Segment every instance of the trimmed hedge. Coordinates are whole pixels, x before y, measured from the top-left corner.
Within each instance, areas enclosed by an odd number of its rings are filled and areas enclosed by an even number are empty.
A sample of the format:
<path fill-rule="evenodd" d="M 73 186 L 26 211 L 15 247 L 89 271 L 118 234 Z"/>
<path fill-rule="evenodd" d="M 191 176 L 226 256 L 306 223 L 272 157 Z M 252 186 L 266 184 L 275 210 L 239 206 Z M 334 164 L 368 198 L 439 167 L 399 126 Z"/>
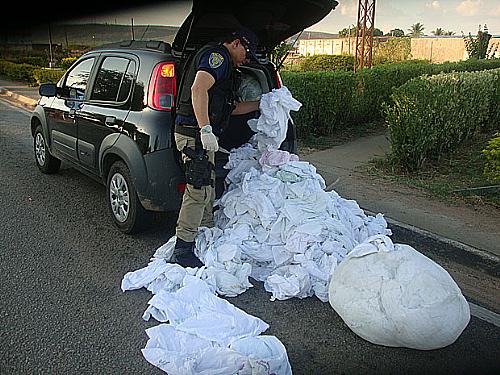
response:
<path fill-rule="evenodd" d="M 369 122 L 383 119 L 382 104 L 388 101 L 393 89 L 402 85 L 412 79 L 425 74 L 432 75 L 444 72 L 463 71 L 475 71 L 500 68 L 500 60 L 468 60 L 454 63 L 433 64 L 411 61 L 376 66 L 370 69 L 366 69 L 358 73 L 337 71 L 325 72 L 289 72 L 285 71 L 281 73 L 284 84 L 303 105 L 299 112 L 292 112 L 292 116 L 297 126 L 299 136 L 305 133 L 317 135 L 330 135 L 342 127 L 348 127 L 359 126 Z"/>
<path fill-rule="evenodd" d="M 33 76 L 37 84 L 37 85 L 41 85 L 43 83 L 57 83 L 62 76 L 64 75 L 65 71 L 64 69 L 37 69 L 33 71 Z"/>
<path fill-rule="evenodd" d="M 66 70 L 70 68 L 70 67 L 77 59 L 77 57 L 66 57 L 68 58 L 63 58 L 60 63 L 61 68 Z"/>
<path fill-rule="evenodd" d="M 491 111 L 496 86 L 500 80 L 500 68 L 489 71 L 477 72 L 445 73 L 432 76 L 424 76 L 413 79 L 400 87 L 396 88 L 391 96 L 391 104 L 384 105 L 385 118 L 389 129 L 391 144 L 391 153 L 394 161 L 406 169 L 414 171 L 420 169 L 428 160 L 438 160 L 443 155 L 453 150 L 480 128 L 490 123 L 493 115 Z"/>
<path fill-rule="evenodd" d="M 12 62 L 6 61 L 0 61 L 0 75 L 5 76 L 13 80 L 29 82 L 27 83 L 31 84 L 35 84 L 36 81 L 33 75 L 33 71 L 39 68 L 29 64 L 17 64 Z"/>
<path fill-rule="evenodd" d="M 63 75 L 65 71 L 64 69 L 54 69 L 42 68 L 28 64 L 19 64 L 8 61 L 0 61 L 0 75 L 16 81 L 24 81 L 31 85 L 39 85 L 43 83 L 57 83 L 58 81 Z"/>
<path fill-rule="evenodd" d="M 303 59 L 300 64 L 300 70 L 305 72 L 316 71 L 331 71 L 335 70 L 352 71 L 354 70 L 355 57 L 351 55 L 312 55 L 314 56 L 309 56 Z"/>
<path fill-rule="evenodd" d="M 484 174 L 488 180 L 493 183 L 500 183 L 500 133 L 497 133 L 494 138 L 489 141 L 487 146 L 483 153 L 487 160 L 484 170 Z"/>
<path fill-rule="evenodd" d="M 353 94 L 356 90 L 356 84 L 355 73 L 339 71 L 340 72 L 309 72 L 297 74 L 288 74 L 284 75 L 284 80 L 286 85 L 290 90 L 295 98 L 302 103 L 301 109 L 297 112 L 293 112 L 292 115 L 297 126 L 297 130 L 299 138 L 306 132 L 315 134 L 328 135 L 332 134 L 338 128 L 348 123 L 353 115 L 350 110 L 353 110 Z"/>

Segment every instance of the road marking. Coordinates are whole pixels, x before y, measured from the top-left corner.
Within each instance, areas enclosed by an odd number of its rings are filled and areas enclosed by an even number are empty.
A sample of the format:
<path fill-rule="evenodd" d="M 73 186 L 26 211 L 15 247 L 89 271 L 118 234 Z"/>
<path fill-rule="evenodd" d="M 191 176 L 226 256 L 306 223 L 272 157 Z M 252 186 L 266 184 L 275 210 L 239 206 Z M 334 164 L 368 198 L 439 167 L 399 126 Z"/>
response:
<path fill-rule="evenodd" d="M 478 318 L 494 325 L 497 327 L 500 327 L 500 315 L 494 312 L 482 307 L 470 302 L 469 303 L 470 309 L 471 315 L 472 315 Z"/>

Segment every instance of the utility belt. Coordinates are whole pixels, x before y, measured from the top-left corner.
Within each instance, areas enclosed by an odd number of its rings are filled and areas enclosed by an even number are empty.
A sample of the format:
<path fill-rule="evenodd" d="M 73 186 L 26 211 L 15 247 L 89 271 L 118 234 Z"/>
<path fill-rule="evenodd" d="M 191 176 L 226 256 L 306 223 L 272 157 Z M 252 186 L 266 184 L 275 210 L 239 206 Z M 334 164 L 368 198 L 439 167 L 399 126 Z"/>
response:
<path fill-rule="evenodd" d="M 175 127 L 174 132 L 180 134 L 194 138 L 196 138 L 199 134 L 200 128 L 196 125 L 188 125 L 176 124 Z"/>
<path fill-rule="evenodd" d="M 184 163 L 184 168 L 186 179 L 186 183 L 191 185 L 196 189 L 200 189 L 205 186 L 210 186 L 214 187 L 214 182 L 212 179 L 212 172 L 215 168 L 214 164 L 210 162 L 206 150 L 203 149 L 199 128 L 191 126 L 175 125 L 175 132 L 187 136 L 195 138 L 195 149 L 186 146 L 182 151 L 189 159 Z"/>

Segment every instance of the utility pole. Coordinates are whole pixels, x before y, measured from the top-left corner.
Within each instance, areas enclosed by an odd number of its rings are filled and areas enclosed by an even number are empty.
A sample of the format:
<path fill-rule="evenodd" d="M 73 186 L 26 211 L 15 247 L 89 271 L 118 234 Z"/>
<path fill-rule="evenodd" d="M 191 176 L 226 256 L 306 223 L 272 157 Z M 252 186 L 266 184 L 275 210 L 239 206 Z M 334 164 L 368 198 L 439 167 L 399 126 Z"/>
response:
<path fill-rule="evenodd" d="M 373 36 L 375 13 L 375 0 L 359 0 L 358 7 L 358 12 L 356 36 L 355 71 L 359 71 L 366 67 L 372 67 Z"/>
<path fill-rule="evenodd" d="M 134 22 L 132 17 L 131 20 L 131 34 L 132 40 L 135 40 L 134 29 Z"/>
<path fill-rule="evenodd" d="M 54 63 L 53 62 L 52 42 L 52 39 L 50 21 L 48 24 L 49 43 L 49 68 L 53 68 Z"/>

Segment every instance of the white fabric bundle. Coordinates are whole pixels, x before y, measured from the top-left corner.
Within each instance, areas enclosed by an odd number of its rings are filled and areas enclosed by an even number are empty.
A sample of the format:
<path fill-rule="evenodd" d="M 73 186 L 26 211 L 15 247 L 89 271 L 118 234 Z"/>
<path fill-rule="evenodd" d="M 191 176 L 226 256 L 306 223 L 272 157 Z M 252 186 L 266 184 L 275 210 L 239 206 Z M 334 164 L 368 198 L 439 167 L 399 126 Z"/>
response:
<path fill-rule="evenodd" d="M 429 350 L 441 348 L 451 344 L 458 338 L 470 320 L 469 306 L 458 287 L 446 270 L 408 245 L 394 244 L 387 236 L 374 236 L 357 246 L 335 270 L 329 288 L 329 301 L 331 305 L 344 321 L 356 334 L 373 343 L 388 346 Z"/>

